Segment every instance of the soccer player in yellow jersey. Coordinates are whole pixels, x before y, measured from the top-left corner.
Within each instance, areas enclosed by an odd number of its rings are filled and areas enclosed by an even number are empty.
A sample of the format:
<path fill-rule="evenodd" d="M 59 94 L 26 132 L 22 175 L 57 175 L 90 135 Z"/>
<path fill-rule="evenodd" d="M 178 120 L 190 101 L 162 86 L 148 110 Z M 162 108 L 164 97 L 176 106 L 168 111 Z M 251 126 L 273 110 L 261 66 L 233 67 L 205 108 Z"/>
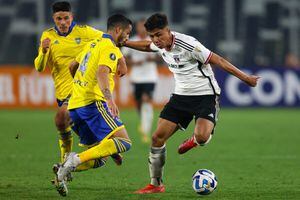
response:
<path fill-rule="evenodd" d="M 34 61 L 35 69 L 40 72 L 44 70 L 46 67 L 50 68 L 54 82 L 56 99 L 57 97 L 58 109 L 55 118 L 55 124 L 60 135 L 59 144 L 61 155 L 61 161 L 62 163 L 64 154 L 71 151 L 73 140 L 71 133 L 70 123 L 70 119 L 67 108 L 68 100 L 71 94 L 73 79 L 69 71 L 69 65 L 82 50 L 86 44 L 95 38 L 98 38 L 102 36 L 103 32 L 97 30 L 91 27 L 78 25 L 74 22 L 70 4 L 67 2 L 57 2 L 52 5 L 53 14 L 53 18 L 55 25 L 54 27 L 44 31 L 41 37 L 41 41 L 38 55 Z"/>
<path fill-rule="evenodd" d="M 70 66 L 71 69 L 78 68 L 74 77 L 73 88 L 73 92 L 69 102 L 68 108 L 74 125 L 72 127 L 75 132 L 79 135 L 81 144 L 91 147 L 88 150 L 78 153 L 73 152 L 68 155 L 65 162 L 60 166 L 56 174 L 56 183 L 57 191 L 64 197 L 67 193 L 67 188 L 65 178 L 68 174 L 82 164 L 119 153 L 125 152 L 129 150 L 131 146 L 131 142 L 124 126 L 119 117 L 119 111 L 112 97 L 114 86 L 114 78 L 115 74 L 120 74 L 119 71 L 124 69 L 124 59 L 118 47 L 127 40 L 132 28 L 132 22 L 122 15 L 116 14 L 108 18 L 107 25 L 107 33 L 87 44 L 82 52 Z"/>

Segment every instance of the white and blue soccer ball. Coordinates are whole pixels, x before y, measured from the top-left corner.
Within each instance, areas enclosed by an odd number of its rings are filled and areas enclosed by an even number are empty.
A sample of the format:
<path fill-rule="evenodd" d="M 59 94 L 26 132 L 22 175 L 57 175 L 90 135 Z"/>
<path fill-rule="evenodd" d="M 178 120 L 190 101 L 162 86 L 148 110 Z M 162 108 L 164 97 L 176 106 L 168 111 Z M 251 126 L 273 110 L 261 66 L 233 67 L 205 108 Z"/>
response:
<path fill-rule="evenodd" d="M 192 186 L 196 193 L 197 193 L 200 195 L 207 195 L 213 192 L 217 187 L 217 179 L 215 175 L 212 171 L 205 169 L 199 169 L 193 174 L 192 179 Z"/>

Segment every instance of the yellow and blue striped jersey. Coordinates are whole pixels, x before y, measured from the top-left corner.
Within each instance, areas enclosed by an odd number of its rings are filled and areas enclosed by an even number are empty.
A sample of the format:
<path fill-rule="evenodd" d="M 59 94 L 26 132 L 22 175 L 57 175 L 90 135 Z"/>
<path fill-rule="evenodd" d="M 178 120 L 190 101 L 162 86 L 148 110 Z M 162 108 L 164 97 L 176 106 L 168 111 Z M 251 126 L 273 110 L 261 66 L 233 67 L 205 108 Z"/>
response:
<path fill-rule="evenodd" d="M 50 47 L 46 54 L 43 54 L 41 46 L 39 49 L 39 53 L 34 62 L 36 70 L 40 71 L 44 70 L 46 66 L 49 67 L 54 81 L 55 91 L 55 95 L 57 99 L 62 100 L 66 98 L 71 94 L 72 88 L 72 81 L 73 79 L 69 71 L 69 66 L 70 64 L 82 50 L 86 44 L 96 38 L 100 38 L 102 36 L 103 32 L 95 29 L 89 26 L 83 25 L 77 25 L 73 23 L 70 30 L 69 34 L 65 36 L 60 35 L 58 31 L 54 28 L 51 28 L 43 32 L 41 37 L 41 42 L 48 37 L 51 41 Z"/>
<path fill-rule="evenodd" d="M 102 38 L 96 39 L 86 45 L 86 46 L 82 52 L 75 60 L 79 63 L 79 67 L 76 72 L 73 82 L 73 90 L 72 95 L 69 101 L 68 109 L 72 109 L 82 107 L 90 104 L 96 101 L 106 101 L 104 96 L 100 89 L 97 79 L 97 71 L 100 65 L 106 66 L 110 68 L 109 80 L 110 88 L 111 93 L 113 93 L 114 85 L 114 76 L 117 70 L 118 60 L 123 56 L 119 48 L 113 43 L 111 36 L 107 34 L 103 34 Z"/>

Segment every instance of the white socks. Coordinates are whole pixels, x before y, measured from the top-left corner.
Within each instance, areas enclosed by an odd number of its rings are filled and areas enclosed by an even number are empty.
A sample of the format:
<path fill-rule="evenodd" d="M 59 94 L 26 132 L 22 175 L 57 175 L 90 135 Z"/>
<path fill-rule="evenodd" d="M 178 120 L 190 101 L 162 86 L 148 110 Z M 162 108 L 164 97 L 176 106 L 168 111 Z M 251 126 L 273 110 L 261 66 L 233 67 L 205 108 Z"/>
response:
<path fill-rule="evenodd" d="M 152 186 L 153 185 L 158 186 L 162 184 L 163 169 L 165 162 L 166 153 L 166 149 L 165 145 L 161 147 L 151 147 L 151 150 L 149 156 L 149 161 L 148 159 L 149 165 L 149 169 L 151 181 Z"/>
<path fill-rule="evenodd" d="M 141 108 L 141 128 L 142 132 L 149 135 L 150 134 L 151 134 L 152 125 L 153 119 L 153 108 L 151 103 L 142 103 Z"/>

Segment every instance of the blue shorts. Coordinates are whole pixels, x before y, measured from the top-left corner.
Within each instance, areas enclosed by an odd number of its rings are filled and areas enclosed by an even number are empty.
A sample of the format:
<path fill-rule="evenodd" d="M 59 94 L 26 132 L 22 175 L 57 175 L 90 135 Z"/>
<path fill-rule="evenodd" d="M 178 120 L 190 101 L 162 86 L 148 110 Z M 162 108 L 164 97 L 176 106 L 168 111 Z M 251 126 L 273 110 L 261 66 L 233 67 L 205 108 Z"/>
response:
<path fill-rule="evenodd" d="M 68 104 L 69 100 L 71 96 L 69 94 L 68 97 L 64 98 L 66 99 L 60 100 L 61 99 L 56 99 L 58 106 L 59 107 L 60 107 L 65 104 Z"/>
<path fill-rule="evenodd" d="M 74 109 L 69 110 L 71 118 L 73 122 L 72 128 L 75 133 L 80 137 L 80 144 L 86 146 L 93 145 L 101 141 L 105 138 L 110 136 L 118 130 L 124 127 L 122 121 L 117 117 L 113 118 L 108 110 L 106 102 L 98 101 L 86 106 Z"/>

